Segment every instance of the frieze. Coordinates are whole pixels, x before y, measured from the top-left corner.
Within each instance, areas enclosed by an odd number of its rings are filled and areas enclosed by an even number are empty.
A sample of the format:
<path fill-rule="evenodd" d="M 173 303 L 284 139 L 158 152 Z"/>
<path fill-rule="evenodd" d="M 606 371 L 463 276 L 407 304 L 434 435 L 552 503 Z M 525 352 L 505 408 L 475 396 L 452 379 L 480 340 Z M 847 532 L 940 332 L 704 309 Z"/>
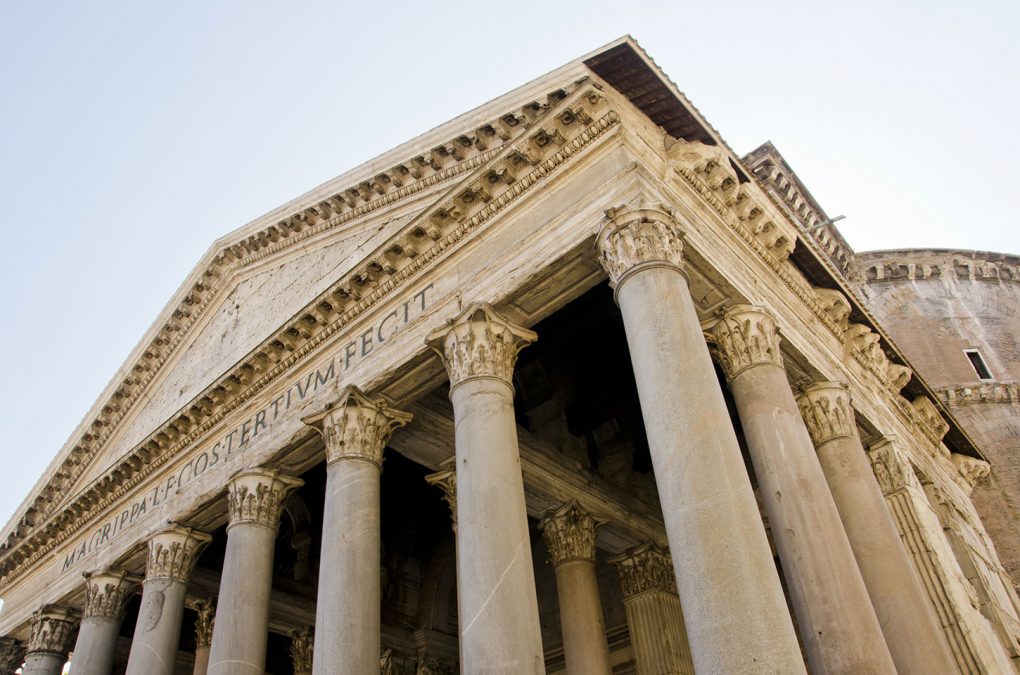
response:
<path fill-rule="evenodd" d="M 556 566 L 566 562 L 581 560 L 594 562 L 596 553 L 597 528 L 605 523 L 582 509 L 576 500 L 572 500 L 546 514 L 538 524 L 550 554 L 552 564 Z"/>
<path fill-rule="evenodd" d="M 653 543 L 647 543 L 608 560 L 617 567 L 625 600 L 640 593 L 653 590 L 673 594 L 677 593 L 675 576 L 669 551 Z"/>
<path fill-rule="evenodd" d="M 229 527 L 245 524 L 252 524 L 277 529 L 284 502 L 287 496 L 305 482 L 300 479 L 274 471 L 260 468 L 243 470 L 231 479 L 228 485 L 227 501 L 229 516 Z"/>
<path fill-rule="evenodd" d="M 31 635 L 27 649 L 28 654 L 44 652 L 56 654 L 66 658 L 72 647 L 77 633 L 79 616 L 75 611 L 60 607 L 50 606 L 33 613 L 31 621 Z"/>
<path fill-rule="evenodd" d="M 394 430 L 410 422 L 412 415 L 393 409 L 385 399 L 370 400 L 357 386 L 349 385 L 340 390 L 339 400 L 322 413 L 303 418 L 304 422 L 319 431 L 324 440 L 327 466 L 343 459 L 354 459 L 367 461 L 381 468 L 384 448 Z"/>
<path fill-rule="evenodd" d="M 814 445 L 818 447 L 829 441 L 839 438 L 851 438 L 855 435 L 856 429 L 850 395 L 845 384 L 836 382 L 825 382 L 808 385 L 797 398 L 798 405 Z"/>
<path fill-rule="evenodd" d="M 772 315 L 762 307 L 750 305 L 735 305 L 724 310 L 716 323 L 709 331 L 713 348 L 728 380 L 732 380 L 747 369 L 762 365 L 783 366 L 780 352 L 778 331 Z"/>
<path fill-rule="evenodd" d="M 114 620 L 120 620 L 123 616 L 127 601 L 134 596 L 138 580 L 124 571 L 109 571 L 101 573 L 88 573 L 84 575 L 86 579 L 86 590 L 82 619 L 98 618 Z"/>
<path fill-rule="evenodd" d="M 278 396 L 253 412 L 209 446 L 196 453 L 185 463 L 94 529 L 82 543 L 64 557 L 62 571 L 67 571 L 116 539 L 124 532 L 163 506 L 166 501 L 174 498 L 180 490 L 212 469 L 228 464 L 261 435 L 267 433 L 278 420 L 285 418 L 292 409 L 322 391 L 333 388 L 349 369 L 371 356 L 434 305 L 437 299 L 435 284 L 429 283 L 393 306 L 392 310 L 364 330 L 354 333 L 340 352 L 306 374 L 296 379 Z"/>
<path fill-rule="evenodd" d="M 433 331 L 428 338 L 428 344 L 440 356 L 448 372 L 451 389 L 468 380 L 481 377 L 499 379 L 509 384 L 512 380 L 514 367 L 519 351 L 538 338 L 535 333 L 508 321 L 502 317 L 487 303 L 472 303 L 457 318 L 449 320 L 447 326 Z"/>
<path fill-rule="evenodd" d="M 441 202 L 408 224 L 403 231 L 366 258 L 364 262 L 309 305 L 310 311 L 254 352 L 254 356 L 197 397 L 185 412 L 159 429 L 135 451 L 40 529 L 34 520 L 11 534 L 0 550 L 18 546 L 0 562 L 0 587 L 5 585 L 109 505 L 222 420 L 230 412 L 247 401 L 337 333 L 483 223 L 509 206 L 555 170 L 619 123 L 619 115 L 607 108 L 607 100 L 594 85 L 562 97 L 549 114 L 554 123 L 529 130 L 529 142 L 505 149 L 488 163 L 489 170 L 477 172 L 477 187 L 450 196 L 450 202 Z M 30 534 L 38 540 L 31 547 L 19 545 Z M 366 295 L 360 289 L 371 283 Z M 501 182 L 499 193 L 491 189 Z"/>

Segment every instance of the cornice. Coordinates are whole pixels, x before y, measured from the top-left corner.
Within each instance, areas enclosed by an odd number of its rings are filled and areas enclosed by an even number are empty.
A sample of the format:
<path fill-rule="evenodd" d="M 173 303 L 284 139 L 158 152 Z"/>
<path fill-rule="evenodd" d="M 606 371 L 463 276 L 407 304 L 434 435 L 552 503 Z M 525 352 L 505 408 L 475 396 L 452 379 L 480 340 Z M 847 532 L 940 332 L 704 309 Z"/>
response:
<path fill-rule="evenodd" d="M 10 583 L 26 569 L 220 423 L 230 413 L 259 394 L 283 374 L 303 362 L 320 347 L 447 252 L 471 232 L 500 213 L 586 147 L 595 142 L 620 121 L 597 84 L 584 80 L 549 94 L 547 102 L 529 104 L 530 114 L 518 125 L 526 127 L 492 157 L 388 239 L 226 373 L 199 394 L 98 479 L 71 500 L 63 510 L 30 526 L 18 527 L 0 547 L 0 589 Z M 252 242 L 252 255 L 271 244 Z M 239 260 L 236 251 L 231 251 L 230 260 Z"/>

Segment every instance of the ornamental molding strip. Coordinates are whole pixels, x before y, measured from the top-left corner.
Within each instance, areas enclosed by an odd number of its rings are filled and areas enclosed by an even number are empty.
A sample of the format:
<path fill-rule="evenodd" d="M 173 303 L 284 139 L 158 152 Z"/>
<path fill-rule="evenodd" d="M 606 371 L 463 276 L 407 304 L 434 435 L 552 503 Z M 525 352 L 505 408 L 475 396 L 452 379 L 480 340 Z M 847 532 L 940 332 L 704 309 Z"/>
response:
<path fill-rule="evenodd" d="M 49 606 L 34 613 L 31 622 L 31 635 L 27 648 L 27 654 L 40 653 L 51 653 L 65 658 L 72 649 L 77 632 L 79 617 L 77 611 L 57 606 Z"/>
<path fill-rule="evenodd" d="M 456 386 L 471 379 L 482 378 L 498 379 L 510 385 L 513 378 L 513 370 L 519 352 L 538 338 L 536 333 L 505 320 L 487 303 L 476 302 L 468 306 L 461 314 L 447 322 L 447 326 L 435 330 L 428 336 L 427 343 L 440 357 L 449 375 L 451 393 Z"/>
<path fill-rule="evenodd" d="M 774 319 L 770 312 L 763 307 L 752 305 L 734 305 L 723 310 L 718 320 L 708 331 L 715 352 L 728 381 L 732 381 L 743 372 L 753 367 L 764 365 L 771 365 L 782 368 L 783 363 L 780 351 L 778 330 Z"/>
<path fill-rule="evenodd" d="M 303 418 L 304 423 L 316 429 L 324 439 L 327 466 L 344 459 L 350 459 L 367 461 L 381 468 L 384 449 L 393 431 L 411 421 L 413 415 L 393 409 L 383 397 L 372 401 L 356 386 L 348 385 L 339 392 L 339 400 L 322 413 Z"/>
<path fill-rule="evenodd" d="M 597 529 L 607 521 L 597 519 L 582 508 L 576 500 L 572 500 L 548 512 L 540 521 L 538 525 L 550 554 L 554 567 L 567 562 L 580 561 L 595 562 L 596 551 Z"/>
<path fill-rule="evenodd" d="M 506 209 L 585 148 L 596 142 L 619 123 L 620 117 L 609 108 L 609 99 L 601 93 L 597 84 L 586 81 L 570 94 L 558 89 L 540 125 L 537 120 L 513 143 L 507 146 L 405 226 L 306 307 L 303 312 L 256 348 L 248 357 L 198 395 L 175 416 L 155 430 L 138 447 L 64 507 L 44 521 L 42 505 L 52 501 L 56 488 L 48 486 L 23 516 L 20 524 L 0 546 L 0 588 L 4 587 L 44 555 L 221 422 L 230 412 L 247 402 L 323 344 L 453 248 L 470 233 Z"/>
<path fill-rule="evenodd" d="M 85 573 L 86 591 L 82 619 L 98 618 L 121 621 L 128 600 L 133 597 L 140 580 L 124 571 L 118 569 L 99 573 Z"/>
<path fill-rule="evenodd" d="M 252 468 L 240 472 L 233 477 L 228 484 L 228 496 L 229 528 L 246 524 L 262 526 L 277 530 L 284 503 L 289 494 L 304 484 L 304 480 L 283 474 L 277 471 L 260 468 Z"/>
<path fill-rule="evenodd" d="M 856 429 L 850 394 L 846 385 L 840 382 L 821 382 L 806 386 L 796 400 L 814 445 L 819 447 L 828 442 L 840 438 L 854 438 Z"/>
<path fill-rule="evenodd" d="M 671 206 L 663 204 L 648 206 L 642 204 L 635 208 L 617 207 L 605 210 L 606 217 L 596 236 L 597 259 L 609 277 L 610 285 L 615 291 L 628 276 L 638 271 L 652 267 L 668 267 L 683 271 L 683 230 Z"/>
<path fill-rule="evenodd" d="M 154 535 L 149 541 L 145 580 L 162 579 L 187 584 L 199 556 L 203 549 L 212 539 L 211 535 L 177 525 L 172 526 Z"/>
<path fill-rule="evenodd" d="M 641 545 L 607 561 L 617 567 L 625 600 L 647 591 L 658 591 L 677 595 L 676 581 L 670 554 L 667 548 L 663 548 L 654 543 L 649 542 Z"/>
<path fill-rule="evenodd" d="M 302 629 L 293 631 L 291 635 L 290 655 L 292 660 L 293 670 L 295 673 L 312 672 L 313 668 L 314 638 L 314 627 L 308 626 Z"/>

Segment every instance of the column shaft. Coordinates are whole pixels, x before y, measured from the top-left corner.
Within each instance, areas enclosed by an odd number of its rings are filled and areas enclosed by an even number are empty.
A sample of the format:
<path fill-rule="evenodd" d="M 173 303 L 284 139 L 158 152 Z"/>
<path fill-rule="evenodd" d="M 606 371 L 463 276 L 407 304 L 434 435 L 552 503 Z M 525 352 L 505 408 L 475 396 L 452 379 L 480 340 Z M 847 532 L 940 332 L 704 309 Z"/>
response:
<path fill-rule="evenodd" d="M 320 569 L 329 573 L 320 575 L 317 597 L 316 624 L 320 638 L 315 647 L 314 672 L 323 675 L 356 675 L 378 669 L 381 647 L 381 588 L 380 473 L 385 444 L 393 429 L 409 422 L 410 415 L 392 410 L 384 400 L 371 401 L 357 387 L 345 387 L 340 393 L 340 400 L 324 413 L 304 420 L 322 430 L 326 446 L 327 476 L 323 522 Z"/>
<path fill-rule="evenodd" d="M 127 667 L 126 675 L 170 675 L 174 672 L 189 578 L 200 552 L 211 539 L 209 535 L 178 526 L 173 526 L 156 535 L 149 541 L 146 578 L 142 585 L 142 597 Z"/>
<path fill-rule="evenodd" d="M 805 389 L 797 401 L 817 450 L 819 462 L 824 473 L 897 670 L 902 675 L 954 672 L 956 664 L 942 636 L 942 631 L 922 584 L 908 557 L 900 536 L 886 506 L 881 489 L 872 472 L 870 461 L 857 434 L 849 394 L 842 383 L 818 383 Z"/>
<path fill-rule="evenodd" d="M 660 209 L 641 209 L 625 212 L 613 211 L 597 240 L 621 310 L 668 537 L 674 548 L 673 563 L 682 606 L 693 619 L 687 628 L 694 665 L 699 672 L 751 673 L 756 672 L 803 673 L 804 666 L 753 493 L 685 277 L 679 271 L 682 242 L 671 214 Z"/>
<path fill-rule="evenodd" d="M 797 619 L 813 673 L 895 673 L 895 669 L 843 527 L 782 365 L 775 325 L 770 315 L 760 308 L 742 305 L 729 308 L 713 331 L 736 404 Z"/>
<path fill-rule="evenodd" d="M 275 543 L 280 513 L 286 496 L 303 483 L 299 480 L 265 469 L 249 469 L 241 472 L 232 478 L 228 488 L 229 493 L 230 521 L 217 605 L 217 614 L 210 651 L 208 671 L 209 675 L 262 675 L 264 671 Z"/>
<path fill-rule="evenodd" d="M 529 532 L 513 405 L 512 372 L 518 350 L 536 338 L 533 333 L 502 320 L 488 305 L 476 304 L 470 306 L 448 327 L 432 334 L 430 342 L 443 358 L 450 376 L 455 425 L 457 492 L 457 540 L 459 625 L 462 672 L 504 674 L 545 673 Z"/>
<path fill-rule="evenodd" d="M 546 515 L 539 524 L 549 551 L 555 570 L 565 662 L 568 675 L 609 675 L 612 671 L 595 566 L 596 554 L 596 528 L 603 523 L 581 509 L 576 501 L 571 501 Z"/>
<path fill-rule="evenodd" d="M 193 675 L 206 675 L 208 670 L 210 648 L 215 619 L 215 605 L 210 601 L 200 601 L 195 608 L 197 614 L 195 626 L 196 648 Z"/>

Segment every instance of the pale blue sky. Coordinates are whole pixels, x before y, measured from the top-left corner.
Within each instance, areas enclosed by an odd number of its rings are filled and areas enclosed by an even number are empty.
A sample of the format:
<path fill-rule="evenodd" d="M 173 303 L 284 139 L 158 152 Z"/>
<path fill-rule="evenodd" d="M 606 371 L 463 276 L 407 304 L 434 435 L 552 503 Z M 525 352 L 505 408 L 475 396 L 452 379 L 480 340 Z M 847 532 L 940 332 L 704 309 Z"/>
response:
<path fill-rule="evenodd" d="M 634 36 L 740 154 L 771 138 L 830 214 L 846 214 L 843 231 L 855 248 L 960 247 L 1020 253 L 1020 228 L 1015 224 L 1013 158 L 1020 156 L 1017 26 L 1020 2 L 857 2 L 853 3 L 695 2 L 478 3 L 472 9 L 433 1 L 404 9 L 400 3 L 252 2 L 0 2 L 0 283 L 6 292 L 0 350 L 0 523 L 6 522 L 117 368 L 212 241 L 285 201 L 422 132 L 628 32 Z"/>

